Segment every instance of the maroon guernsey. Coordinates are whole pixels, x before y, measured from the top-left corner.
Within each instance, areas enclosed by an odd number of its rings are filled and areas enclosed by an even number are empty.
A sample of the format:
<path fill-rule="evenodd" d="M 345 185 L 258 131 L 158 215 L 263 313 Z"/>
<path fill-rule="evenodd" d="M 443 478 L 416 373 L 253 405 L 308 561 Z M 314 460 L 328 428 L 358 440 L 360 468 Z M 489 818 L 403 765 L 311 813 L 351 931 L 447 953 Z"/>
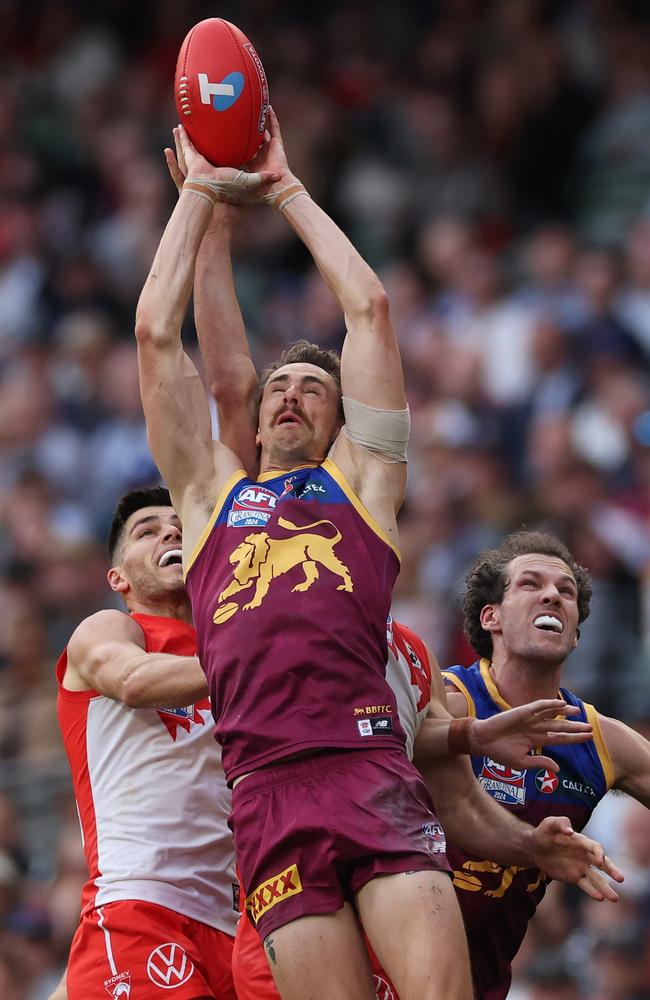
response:
<path fill-rule="evenodd" d="M 304 750 L 405 746 L 394 697 L 385 675 L 387 655 L 386 621 L 400 561 L 394 548 L 353 492 L 338 468 L 328 458 L 321 466 L 262 476 L 259 482 L 248 480 L 243 472 L 235 474 L 226 485 L 189 563 L 186 580 L 198 637 L 200 659 L 207 676 L 226 777 L 230 783 L 244 773 Z"/>

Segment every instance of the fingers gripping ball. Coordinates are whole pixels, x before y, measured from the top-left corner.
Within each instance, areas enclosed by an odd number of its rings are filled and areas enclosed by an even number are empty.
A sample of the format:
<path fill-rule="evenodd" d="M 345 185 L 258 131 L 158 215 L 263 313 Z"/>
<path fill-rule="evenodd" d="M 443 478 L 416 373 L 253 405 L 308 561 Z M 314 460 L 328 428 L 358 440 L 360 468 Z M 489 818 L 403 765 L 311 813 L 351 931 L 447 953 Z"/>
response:
<path fill-rule="evenodd" d="M 250 41 L 236 26 L 220 18 L 210 18 L 197 23 L 186 36 L 178 56 L 175 79 L 175 98 L 180 120 L 197 150 L 212 163 L 219 166 L 240 166 L 248 162 L 262 145 L 269 105 L 268 85 L 261 61 Z"/>

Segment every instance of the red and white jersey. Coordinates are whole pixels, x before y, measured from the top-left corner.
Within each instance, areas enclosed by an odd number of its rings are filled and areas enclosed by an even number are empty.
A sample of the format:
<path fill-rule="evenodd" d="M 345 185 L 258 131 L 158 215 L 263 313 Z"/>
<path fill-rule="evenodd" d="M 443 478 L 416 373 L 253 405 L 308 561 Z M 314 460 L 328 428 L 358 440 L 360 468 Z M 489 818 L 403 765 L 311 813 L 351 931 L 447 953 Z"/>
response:
<path fill-rule="evenodd" d="M 422 639 L 410 629 L 389 617 L 387 627 L 388 657 L 386 667 L 386 678 L 396 697 L 400 723 L 406 737 L 406 750 L 409 760 L 413 758 L 414 742 L 423 720 L 426 715 L 430 697 L 432 679 L 431 666 L 426 646 Z"/>
<path fill-rule="evenodd" d="M 117 900 L 142 900 L 155 903 L 233 935 L 237 917 L 234 907 L 236 879 L 232 838 L 227 823 L 231 802 L 214 736 L 209 698 L 183 709 L 134 709 L 93 691 L 71 691 L 62 687 L 68 655 L 64 650 L 57 664 L 59 722 L 71 770 L 90 877 L 82 893 L 82 912 Z M 147 652 L 164 652 L 187 656 L 196 654 L 196 637 L 192 625 L 160 616 L 136 614 L 132 616 L 144 630 Z"/>

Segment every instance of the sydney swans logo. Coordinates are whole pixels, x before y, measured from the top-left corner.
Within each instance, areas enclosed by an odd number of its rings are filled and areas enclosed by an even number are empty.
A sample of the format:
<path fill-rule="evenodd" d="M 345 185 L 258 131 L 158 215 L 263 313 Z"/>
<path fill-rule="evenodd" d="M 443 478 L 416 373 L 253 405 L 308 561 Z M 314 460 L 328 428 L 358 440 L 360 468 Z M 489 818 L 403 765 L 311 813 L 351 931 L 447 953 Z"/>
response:
<path fill-rule="evenodd" d="M 272 581 L 296 567 L 301 567 L 305 578 L 291 589 L 293 593 L 307 591 L 319 577 L 319 565 L 327 569 L 341 580 L 336 589 L 340 591 L 353 592 L 353 584 L 348 567 L 336 556 L 334 549 L 343 536 L 330 520 L 322 520 L 300 527 L 281 517 L 277 524 L 288 531 L 297 533 L 286 538 L 273 538 L 265 531 L 251 533 L 235 548 L 229 559 L 233 569 L 233 580 L 219 596 L 213 620 L 218 624 L 229 620 L 241 607 L 230 599 L 254 586 L 253 597 L 240 609 L 244 611 L 259 607 L 268 593 Z M 334 530 L 334 535 L 330 537 L 311 531 L 323 524 Z"/>

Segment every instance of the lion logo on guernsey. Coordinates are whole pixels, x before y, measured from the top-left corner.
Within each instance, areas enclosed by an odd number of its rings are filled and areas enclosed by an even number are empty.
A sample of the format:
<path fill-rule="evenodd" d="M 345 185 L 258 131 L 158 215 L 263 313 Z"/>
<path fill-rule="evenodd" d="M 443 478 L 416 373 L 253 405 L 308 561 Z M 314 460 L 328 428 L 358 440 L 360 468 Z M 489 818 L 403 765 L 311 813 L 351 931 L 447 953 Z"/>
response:
<path fill-rule="evenodd" d="M 294 863 L 282 872 L 268 879 L 262 883 L 246 897 L 245 906 L 256 924 L 263 915 L 279 903 L 292 896 L 301 893 L 303 889 L 298 870 L 297 865 Z"/>
<path fill-rule="evenodd" d="M 194 964 L 187 955 L 183 947 L 175 943 L 167 942 L 156 947 L 150 954 L 147 961 L 147 974 L 151 982 L 158 987 L 164 989 L 174 989 L 186 983 L 194 973 Z"/>
<path fill-rule="evenodd" d="M 286 538 L 272 538 L 266 531 L 248 534 L 228 558 L 233 568 L 234 580 L 219 594 L 217 607 L 213 617 L 214 624 L 220 624 L 230 619 L 241 608 L 231 598 L 254 586 L 252 599 L 241 607 L 244 611 L 259 607 L 268 593 L 272 581 L 298 567 L 302 569 L 304 578 L 292 587 L 292 593 L 307 591 L 319 578 L 319 565 L 324 567 L 341 580 L 336 589 L 340 591 L 353 592 L 353 582 L 347 567 L 335 554 L 334 549 L 343 536 L 330 520 L 320 520 L 304 526 L 298 526 L 281 517 L 277 520 L 279 527 L 296 534 Z M 335 530 L 331 538 L 311 530 L 323 525 Z"/>

